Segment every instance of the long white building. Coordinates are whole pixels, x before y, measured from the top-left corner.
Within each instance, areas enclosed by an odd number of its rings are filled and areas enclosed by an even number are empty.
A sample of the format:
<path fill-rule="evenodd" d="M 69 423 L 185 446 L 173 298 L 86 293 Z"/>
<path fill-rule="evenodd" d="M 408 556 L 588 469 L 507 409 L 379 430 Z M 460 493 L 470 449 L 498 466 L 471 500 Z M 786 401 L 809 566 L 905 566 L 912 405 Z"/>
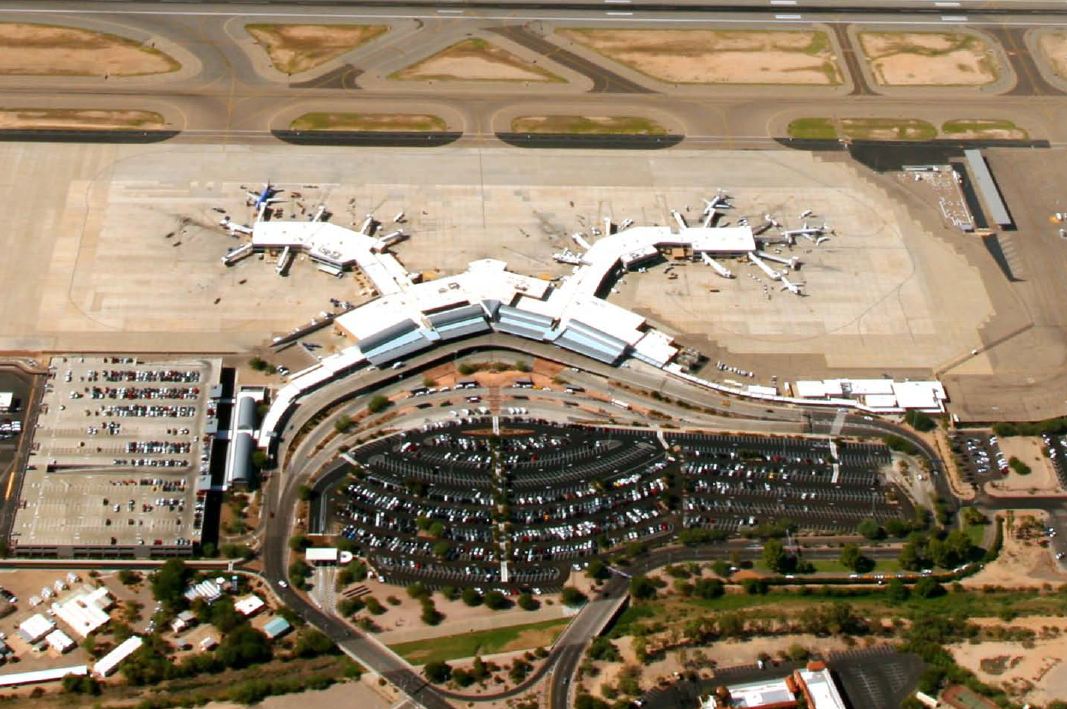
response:
<path fill-rule="evenodd" d="M 547 342 L 611 365 L 630 357 L 677 375 L 682 369 L 671 363 L 679 352 L 671 336 L 650 326 L 643 316 L 611 303 L 598 295 L 619 271 L 632 268 L 658 257 L 665 250 L 683 249 L 689 257 L 740 256 L 757 250 L 754 235 L 750 227 L 632 227 L 596 240 L 578 259 L 573 271 L 557 283 L 508 271 L 506 262 L 488 258 L 471 262 L 463 273 L 421 283 L 387 249 L 390 241 L 325 222 L 273 221 L 254 224 L 252 248 L 300 251 L 330 269 L 359 268 L 377 291 L 377 298 L 337 317 L 334 322 L 354 339 L 355 344 L 292 376 L 288 384 L 278 392 L 260 428 L 259 446 L 268 446 L 281 420 L 302 396 L 338 376 L 365 365 L 384 366 L 443 342 L 491 331 Z M 732 393 L 749 396 L 750 391 L 738 389 Z"/>

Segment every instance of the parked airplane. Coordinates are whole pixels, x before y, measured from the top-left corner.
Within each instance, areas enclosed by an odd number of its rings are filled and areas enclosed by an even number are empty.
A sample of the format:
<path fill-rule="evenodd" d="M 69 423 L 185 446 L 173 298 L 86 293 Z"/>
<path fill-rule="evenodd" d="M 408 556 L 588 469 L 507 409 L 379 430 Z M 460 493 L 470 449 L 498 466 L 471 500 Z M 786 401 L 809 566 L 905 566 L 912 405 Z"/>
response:
<path fill-rule="evenodd" d="M 247 191 L 250 205 L 261 211 L 265 206 L 278 202 L 285 201 L 277 196 L 282 190 L 274 187 L 268 182 L 264 184 L 262 191 L 258 193 Z"/>
<path fill-rule="evenodd" d="M 800 296 L 804 295 L 801 289 L 801 286 L 793 283 L 786 278 L 784 274 L 780 278 L 782 285 L 781 290 L 787 290 L 795 295 Z"/>

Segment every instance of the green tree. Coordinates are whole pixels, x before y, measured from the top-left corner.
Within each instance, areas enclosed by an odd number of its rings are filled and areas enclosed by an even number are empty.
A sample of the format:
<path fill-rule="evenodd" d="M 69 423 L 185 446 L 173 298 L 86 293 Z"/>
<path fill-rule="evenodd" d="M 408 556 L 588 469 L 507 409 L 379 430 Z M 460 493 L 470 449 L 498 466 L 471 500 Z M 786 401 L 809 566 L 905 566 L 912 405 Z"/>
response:
<path fill-rule="evenodd" d="M 595 558 L 590 561 L 585 573 L 590 579 L 599 580 L 604 580 L 610 577 L 611 572 L 607 565 L 599 558 Z"/>
<path fill-rule="evenodd" d="M 518 597 L 517 602 L 518 606 L 524 610 L 529 611 L 537 610 L 540 606 L 540 602 L 528 593 L 523 593 Z"/>
<path fill-rule="evenodd" d="M 495 590 L 489 590 L 484 597 L 484 604 L 489 608 L 493 610 L 501 610 L 510 607 L 511 604 L 508 598 L 502 592 Z"/>
<path fill-rule="evenodd" d="M 390 405 L 390 401 L 386 396 L 379 394 L 372 396 L 367 405 L 367 409 L 371 414 L 375 414 L 381 412 Z"/>
<path fill-rule="evenodd" d="M 238 669 L 270 660 L 272 653 L 269 640 L 263 633 L 247 624 L 242 624 L 224 636 L 216 651 L 216 656 L 223 665 L 232 669 Z"/>
<path fill-rule="evenodd" d="M 150 584 L 154 599 L 161 603 L 170 611 L 180 610 L 187 605 L 184 592 L 193 572 L 179 559 L 169 559 L 152 575 Z"/>
<path fill-rule="evenodd" d="M 298 499 L 305 502 L 310 501 L 313 495 L 313 490 L 309 485 L 304 484 L 299 486 L 297 491 Z"/>
<path fill-rule="evenodd" d="M 461 599 L 465 605 L 473 607 L 480 605 L 483 601 L 482 595 L 477 590 L 472 587 L 468 587 L 463 589 L 461 596 Z"/>
<path fill-rule="evenodd" d="M 439 684 L 445 682 L 451 677 L 452 669 L 448 663 L 441 661 L 435 661 L 426 664 L 423 669 L 423 673 L 431 683 Z"/>
<path fill-rule="evenodd" d="M 864 519 L 857 527 L 857 532 L 869 540 L 879 540 L 884 538 L 886 534 L 885 530 L 879 524 L 875 519 Z"/>
<path fill-rule="evenodd" d="M 142 578 L 139 572 L 128 569 L 123 569 L 118 572 L 117 577 L 122 584 L 128 586 L 134 586 L 141 582 Z"/>
<path fill-rule="evenodd" d="M 693 595 L 705 599 L 709 599 L 721 597 L 725 592 L 725 587 L 722 581 L 717 578 L 702 578 L 695 581 L 693 591 Z"/>
<path fill-rule="evenodd" d="M 561 592 L 561 600 L 564 605 L 571 607 L 576 607 L 585 603 L 587 599 L 583 593 L 573 586 L 565 586 Z"/>
<path fill-rule="evenodd" d="M 910 592 L 906 584 L 901 579 L 893 578 L 888 583 L 886 587 L 886 595 L 888 600 L 893 603 L 903 603 L 909 598 Z"/>
<path fill-rule="evenodd" d="M 631 596 L 637 600 L 648 600 L 656 597 L 657 587 L 647 576 L 639 575 L 631 578 L 629 584 L 629 591 Z"/>
<path fill-rule="evenodd" d="M 301 630 L 297 637 L 293 650 L 295 656 L 303 658 L 311 658 L 326 655 L 334 655 L 340 652 L 339 648 L 328 636 L 316 629 L 310 627 Z"/>
<path fill-rule="evenodd" d="M 930 416 L 923 412 L 916 410 L 911 410 L 905 413 L 904 421 L 913 428 L 921 432 L 928 432 L 936 428 L 937 424 Z"/>
<path fill-rule="evenodd" d="M 352 427 L 354 422 L 350 416 L 342 414 L 335 420 L 334 425 L 335 430 L 339 433 L 347 433 Z"/>
<path fill-rule="evenodd" d="M 945 588 L 932 577 L 927 576 L 919 579 L 914 586 L 914 591 L 917 596 L 925 599 L 934 598 L 945 594 Z"/>
<path fill-rule="evenodd" d="M 777 539 L 769 539 L 764 544 L 762 555 L 763 561 L 770 570 L 776 573 L 782 573 L 788 570 L 788 558 L 783 543 Z"/>

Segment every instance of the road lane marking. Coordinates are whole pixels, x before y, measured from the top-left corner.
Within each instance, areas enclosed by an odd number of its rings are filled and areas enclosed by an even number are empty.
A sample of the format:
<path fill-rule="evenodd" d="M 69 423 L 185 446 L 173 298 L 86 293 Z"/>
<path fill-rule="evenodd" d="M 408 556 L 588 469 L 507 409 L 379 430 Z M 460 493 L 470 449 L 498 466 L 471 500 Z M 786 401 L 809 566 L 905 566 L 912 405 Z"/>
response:
<path fill-rule="evenodd" d="M 631 16 L 635 13 L 631 12 L 622 12 L 614 11 L 616 12 L 609 11 L 605 13 L 608 16 Z"/>
<path fill-rule="evenodd" d="M 962 4 L 959 2 L 954 2 L 945 1 L 941 2 L 934 2 L 934 7 L 945 8 L 959 8 Z"/>
<path fill-rule="evenodd" d="M 968 18 L 962 15 L 956 16 L 952 16 L 944 15 L 940 18 L 942 22 L 967 22 Z"/>
<path fill-rule="evenodd" d="M 803 17 L 798 14 L 776 14 L 775 17 L 776 20 L 799 20 Z"/>
<path fill-rule="evenodd" d="M 797 4 L 797 0 L 770 0 L 770 6 L 794 6 Z"/>

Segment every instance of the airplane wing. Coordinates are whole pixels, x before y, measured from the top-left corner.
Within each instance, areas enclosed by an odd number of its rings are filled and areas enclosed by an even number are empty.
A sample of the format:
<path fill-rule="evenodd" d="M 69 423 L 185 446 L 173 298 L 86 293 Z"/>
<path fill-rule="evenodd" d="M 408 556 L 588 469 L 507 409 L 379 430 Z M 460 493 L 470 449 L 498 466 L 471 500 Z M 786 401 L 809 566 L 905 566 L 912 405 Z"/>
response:
<path fill-rule="evenodd" d="M 260 195 L 251 191 L 247 191 L 246 193 L 249 199 L 258 200 L 260 196 Z"/>

